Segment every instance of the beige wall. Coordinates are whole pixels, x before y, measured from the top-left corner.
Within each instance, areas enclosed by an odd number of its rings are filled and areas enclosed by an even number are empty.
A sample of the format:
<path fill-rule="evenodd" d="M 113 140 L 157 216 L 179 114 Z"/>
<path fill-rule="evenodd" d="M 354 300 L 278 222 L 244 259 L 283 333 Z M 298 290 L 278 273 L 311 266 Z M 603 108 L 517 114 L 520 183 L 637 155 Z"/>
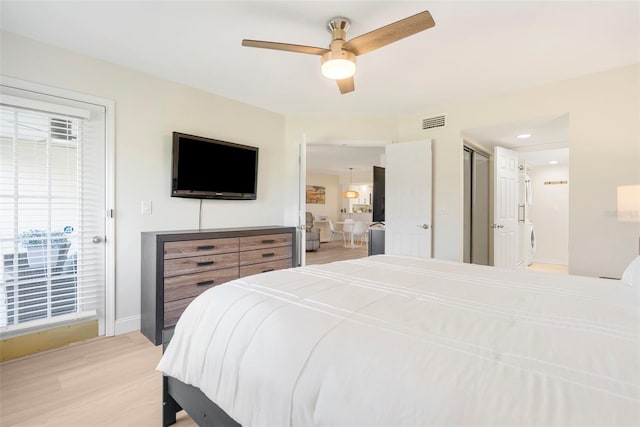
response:
<path fill-rule="evenodd" d="M 462 259 L 462 139 L 459 133 L 464 129 L 566 113 L 570 115 L 569 140 L 570 158 L 569 235 L 569 272 L 580 275 L 620 277 L 624 268 L 638 253 L 638 237 L 640 233 L 640 224 L 618 222 L 615 217 L 617 185 L 640 183 L 640 109 L 639 64 L 576 78 L 487 99 L 481 99 L 453 105 L 402 117 L 399 122 L 399 141 L 428 137 L 434 138 L 434 257 L 448 259 Z M 420 130 L 421 119 L 446 112 L 447 127 L 430 131 Z"/>
<path fill-rule="evenodd" d="M 135 330 L 139 325 L 140 299 L 140 232 L 148 230 L 171 230 L 198 229 L 199 200 L 170 198 L 171 135 L 174 130 L 260 147 L 257 201 L 203 201 L 203 228 L 285 224 L 284 215 L 285 196 L 281 190 L 292 178 L 279 173 L 285 160 L 284 130 L 285 120 L 280 115 L 129 69 L 3 32 L 1 39 L 1 72 L 6 76 L 115 100 L 115 149 L 116 311 L 116 332 Z M 141 216 L 141 200 L 152 200 L 153 214 Z"/>
<path fill-rule="evenodd" d="M 326 174 L 317 174 L 309 173 L 306 177 L 306 184 L 325 187 L 325 204 L 306 204 L 306 210 L 312 213 L 314 217 L 321 216 L 326 216 L 330 218 L 334 221 L 338 220 L 340 208 L 341 208 L 341 188 L 339 176 Z"/>
<path fill-rule="evenodd" d="M 347 140 L 399 141 L 432 138 L 434 166 L 434 256 L 441 259 L 462 260 L 462 140 L 460 133 L 463 129 L 565 113 L 570 113 L 570 193 L 569 268 L 575 274 L 619 277 L 626 264 L 636 255 L 640 224 L 616 222 L 616 185 L 640 184 L 639 67 L 634 65 L 496 97 L 451 105 L 400 117 L 356 117 L 342 116 L 286 117 L 128 69 L 2 32 L 0 68 L 3 75 L 114 100 L 116 111 L 116 319 L 122 326 L 118 331 L 132 330 L 139 317 L 140 249 L 140 232 L 145 230 L 192 229 L 198 225 L 198 200 L 169 198 L 170 135 L 173 130 L 219 138 L 260 147 L 258 200 L 249 202 L 204 201 L 204 227 L 280 224 L 290 225 L 297 223 L 298 201 L 298 143 L 304 139 L 313 142 Z M 428 131 L 421 130 L 421 119 L 446 112 L 446 128 Z M 153 215 L 141 216 L 140 200 L 153 200 Z"/>
<path fill-rule="evenodd" d="M 349 142 L 356 142 L 371 141 L 375 142 L 386 141 L 397 141 L 397 117 L 335 116 L 286 116 L 286 135 L 287 155 L 291 160 L 286 164 L 283 172 L 293 177 L 298 177 L 298 164 L 297 159 L 300 141 L 304 140 L 308 143 L 334 143 L 342 141 Z M 286 206 L 297 206 L 297 180 L 292 180 L 287 190 L 288 197 L 286 202 Z M 294 221 L 296 214 L 295 208 L 290 208 L 285 216 L 286 220 Z M 354 174 L 354 183 L 362 179 Z M 372 178 L 367 178 L 366 182 L 372 182 Z M 341 207 L 347 207 L 346 203 Z"/>
<path fill-rule="evenodd" d="M 581 275 L 619 277 L 627 264 L 637 255 L 640 224 L 618 222 L 615 217 L 617 185 L 640 183 L 640 110 L 639 64 L 549 84 L 495 97 L 447 105 L 397 118 L 324 116 L 320 117 L 286 117 L 287 144 L 292 156 L 297 152 L 297 143 L 306 135 L 307 141 L 350 139 L 404 141 L 433 138 L 433 256 L 440 259 L 462 260 L 463 217 L 462 212 L 462 130 L 467 129 L 568 113 L 570 117 L 569 140 L 571 156 L 570 171 L 571 188 L 569 214 L 569 269 L 571 273 Z M 446 127 L 422 131 L 422 119 L 446 113 Z"/>

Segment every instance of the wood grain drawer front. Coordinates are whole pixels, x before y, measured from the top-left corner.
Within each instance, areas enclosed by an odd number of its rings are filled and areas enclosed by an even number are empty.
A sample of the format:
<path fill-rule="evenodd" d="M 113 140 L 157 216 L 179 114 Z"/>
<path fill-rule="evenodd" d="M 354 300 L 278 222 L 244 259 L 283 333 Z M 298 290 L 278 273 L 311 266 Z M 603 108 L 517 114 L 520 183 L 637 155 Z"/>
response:
<path fill-rule="evenodd" d="M 273 234 L 254 236 L 245 236 L 240 238 L 240 251 L 252 250 L 259 249 L 283 246 L 292 246 L 292 233 L 282 233 L 280 234 Z"/>
<path fill-rule="evenodd" d="M 164 328 L 176 325 L 175 324 L 188 305 L 195 297 L 191 297 L 165 303 L 164 304 Z"/>
<path fill-rule="evenodd" d="M 164 303 L 190 297 L 195 297 L 211 287 L 216 286 L 234 279 L 238 278 L 239 272 L 238 267 L 233 267 L 214 271 L 171 277 L 165 279 L 164 284 Z"/>
<path fill-rule="evenodd" d="M 263 249 L 240 252 L 240 265 L 242 266 L 285 259 L 292 259 L 292 246 L 284 246 L 282 247 L 272 247 Z"/>
<path fill-rule="evenodd" d="M 184 257 L 208 255 L 235 252 L 239 251 L 239 239 L 237 238 L 225 238 L 203 239 L 183 241 L 167 242 L 164 245 L 164 260 Z"/>
<path fill-rule="evenodd" d="M 188 274 L 197 273 L 216 270 L 238 266 L 238 252 L 233 253 L 203 256 L 180 258 L 166 260 L 164 264 L 164 278 Z"/>
<path fill-rule="evenodd" d="M 292 259 L 285 259 L 283 260 L 277 260 L 269 262 L 248 265 L 240 267 L 240 277 L 242 277 L 274 270 L 284 269 L 292 267 Z"/>

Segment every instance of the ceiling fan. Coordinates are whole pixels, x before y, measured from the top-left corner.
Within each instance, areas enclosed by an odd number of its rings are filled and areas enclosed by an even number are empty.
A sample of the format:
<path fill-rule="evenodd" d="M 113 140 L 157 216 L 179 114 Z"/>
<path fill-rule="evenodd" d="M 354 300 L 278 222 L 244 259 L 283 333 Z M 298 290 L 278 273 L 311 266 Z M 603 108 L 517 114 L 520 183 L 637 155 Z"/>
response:
<path fill-rule="evenodd" d="M 350 19 L 342 17 L 335 17 L 329 20 L 327 26 L 332 38 L 329 48 L 324 48 L 284 43 L 244 39 L 241 46 L 280 50 L 321 56 L 322 72 L 325 77 L 336 80 L 339 89 L 342 94 L 354 91 L 355 58 L 358 56 L 433 27 L 435 23 L 431 15 L 427 10 L 411 16 L 346 41 L 346 32 L 350 26 Z"/>

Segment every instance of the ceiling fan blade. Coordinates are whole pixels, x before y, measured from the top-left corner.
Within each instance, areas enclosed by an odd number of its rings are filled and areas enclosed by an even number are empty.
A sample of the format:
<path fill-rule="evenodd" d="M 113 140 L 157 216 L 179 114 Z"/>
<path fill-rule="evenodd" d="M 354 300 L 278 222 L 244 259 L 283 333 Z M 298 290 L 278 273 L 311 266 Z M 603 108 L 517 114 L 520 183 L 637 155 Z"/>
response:
<path fill-rule="evenodd" d="M 354 85 L 354 80 L 353 76 L 345 79 L 336 80 L 338 86 L 341 93 L 341 94 L 345 94 L 351 92 L 353 92 L 355 88 Z"/>
<path fill-rule="evenodd" d="M 243 39 L 242 46 L 251 47 L 261 48 L 285 51 L 315 55 L 322 55 L 328 51 L 328 49 L 316 47 L 284 43 L 263 41 L 255 40 L 251 40 Z"/>
<path fill-rule="evenodd" d="M 354 38 L 346 42 L 342 47 L 357 55 L 361 55 L 417 33 L 433 27 L 435 23 L 431 15 L 428 11 L 424 11 L 417 14 L 377 29 Z"/>

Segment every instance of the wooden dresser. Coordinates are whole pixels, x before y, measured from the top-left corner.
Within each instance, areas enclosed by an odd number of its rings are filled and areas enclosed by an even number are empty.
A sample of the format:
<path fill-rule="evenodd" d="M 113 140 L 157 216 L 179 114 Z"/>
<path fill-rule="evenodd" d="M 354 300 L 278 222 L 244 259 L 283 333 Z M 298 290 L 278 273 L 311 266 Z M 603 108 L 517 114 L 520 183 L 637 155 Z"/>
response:
<path fill-rule="evenodd" d="M 227 229 L 217 229 L 198 231 L 141 232 L 141 332 L 152 342 L 157 345 L 162 342 L 162 330 L 174 326 L 187 305 L 197 296 L 209 288 L 237 278 L 268 271 L 292 267 L 296 265 L 295 227 L 267 226 Z"/>

